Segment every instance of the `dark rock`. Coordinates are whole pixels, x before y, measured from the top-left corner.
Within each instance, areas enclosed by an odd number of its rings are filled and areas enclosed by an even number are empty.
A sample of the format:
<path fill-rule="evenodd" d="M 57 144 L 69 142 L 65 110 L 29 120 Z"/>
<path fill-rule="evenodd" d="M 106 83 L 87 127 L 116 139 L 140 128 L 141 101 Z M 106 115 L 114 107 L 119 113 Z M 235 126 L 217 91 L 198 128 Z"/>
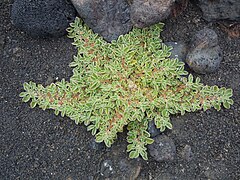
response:
<path fill-rule="evenodd" d="M 149 121 L 148 128 L 148 132 L 150 133 L 151 137 L 154 137 L 160 134 L 161 133 L 159 129 L 158 130 L 153 120 L 151 121 Z"/>
<path fill-rule="evenodd" d="M 173 47 L 172 51 L 171 49 L 171 54 L 170 58 L 174 58 L 175 60 L 175 58 L 180 59 L 178 60 L 184 62 L 186 58 L 187 52 L 187 45 L 183 42 L 166 42 L 163 44 L 167 44 L 165 45 Z"/>
<path fill-rule="evenodd" d="M 49 1 L 41 0 L 15 0 L 12 6 L 12 10 L 11 17 L 13 23 L 16 27 L 30 35 L 36 37 L 58 37 L 66 34 L 66 29 L 71 21 L 73 21 L 76 15 L 76 12 L 74 8 L 70 3 L 65 0 L 47 0 Z"/>
<path fill-rule="evenodd" d="M 142 28 L 145 27 L 155 24 L 165 19 L 169 16 L 171 12 L 171 8 L 173 5 L 175 1 L 176 0 L 157 0 L 153 1 L 139 0 L 133 0 L 131 7 L 131 20 L 134 26 Z"/>
<path fill-rule="evenodd" d="M 148 145 L 149 154 L 157 161 L 160 162 L 170 161 L 174 160 L 174 159 L 176 155 L 176 147 L 173 141 L 173 140 L 168 137 L 164 135 L 159 135 L 153 138 L 155 143 Z"/>
<path fill-rule="evenodd" d="M 240 21 L 240 1 L 238 0 L 198 0 L 197 2 L 198 5 L 201 9 L 203 13 L 203 18 L 208 21 L 227 20 Z"/>
<path fill-rule="evenodd" d="M 132 24 L 130 20 L 130 7 L 126 0 L 117 0 L 119 1 L 111 0 L 105 1 L 83 0 L 71 0 L 73 4 L 77 10 L 80 16 L 84 21 L 94 32 L 99 34 L 99 35 L 103 36 L 104 39 L 109 42 L 113 40 L 116 40 L 120 35 L 128 33 L 132 28 Z"/>
<path fill-rule="evenodd" d="M 191 146 L 187 145 L 183 148 L 183 149 L 181 153 L 183 159 L 184 159 L 189 162 L 190 161 L 193 159 L 193 153 L 191 149 Z"/>
<path fill-rule="evenodd" d="M 106 153 L 102 156 L 103 160 L 100 165 L 100 173 L 97 179 L 107 179 L 105 178 L 114 179 L 123 179 L 121 180 L 135 179 L 140 175 L 141 169 L 140 158 L 135 159 L 131 159 L 127 157 L 125 146 L 119 145 L 121 146 L 113 146 L 110 151 Z"/>
<path fill-rule="evenodd" d="M 215 72 L 218 68 L 223 57 L 221 49 L 219 45 L 218 44 L 218 38 L 217 34 L 212 30 L 207 28 L 203 28 L 205 29 L 198 31 L 192 39 L 191 43 L 190 44 L 190 48 L 186 58 L 186 62 L 191 69 L 198 73 L 203 74 Z"/>

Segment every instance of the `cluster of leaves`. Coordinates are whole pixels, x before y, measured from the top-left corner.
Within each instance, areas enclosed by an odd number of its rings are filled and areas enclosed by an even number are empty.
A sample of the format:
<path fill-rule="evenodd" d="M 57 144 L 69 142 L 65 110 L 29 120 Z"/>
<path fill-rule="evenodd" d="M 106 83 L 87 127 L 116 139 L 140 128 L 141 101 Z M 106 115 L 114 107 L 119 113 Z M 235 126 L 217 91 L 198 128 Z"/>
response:
<path fill-rule="evenodd" d="M 78 18 L 68 27 L 69 37 L 74 39 L 74 45 L 78 48 L 78 52 L 70 66 L 73 67 L 73 75 L 68 83 L 64 79 L 45 87 L 36 84 L 32 82 L 24 83 L 24 91 L 20 95 L 25 103 L 31 100 L 30 104 L 32 108 L 38 105 L 43 109 L 54 109 L 56 115 L 67 116 L 74 120 L 77 124 L 84 123 L 92 134 L 96 136 L 96 141 L 105 143 L 107 147 L 110 147 L 116 139 L 118 132 L 122 132 L 124 127 L 127 126 L 128 134 L 127 140 L 129 144 L 127 150 L 131 158 L 135 158 L 141 155 L 143 159 L 147 159 L 147 145 L 154 142 L 147 130 L 149 122 L 153 120 L 157 128 L 163 131 L 167 128 L 171 129 L 170 115 L 180 113 L 190 112 L 202 109 L 206 110 L 213 107 L 219 111 L 222 104 L 225 108 L 229 108 L 233 102 L 230 98 L 233 90 L 224 88 L 205 86 L 201 83 L 199 78 L 195 79 L 184 70 L 184 63 L 174 59 L 169 59 L 171 47 L 164 45 L 159 38 L 160 32 L 164 24 L 158 24 L 149 28 L 141 29 L 134 29 L 128 34 L 119 37 L 117 41 L 113 41 L 110 43 L 105 42 L 102 38 L 95 34 Z"/>

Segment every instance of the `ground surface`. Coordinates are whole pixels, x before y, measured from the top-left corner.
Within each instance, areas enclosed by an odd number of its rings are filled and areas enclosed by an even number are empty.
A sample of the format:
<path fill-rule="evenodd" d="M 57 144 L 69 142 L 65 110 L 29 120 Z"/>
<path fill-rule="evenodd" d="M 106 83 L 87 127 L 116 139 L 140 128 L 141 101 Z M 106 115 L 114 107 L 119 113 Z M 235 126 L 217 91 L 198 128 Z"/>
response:
<path fill-rule="evenodd" d="M 22 86 L 23 82 L 32 80 L 38 83 L 48 84 L 58 79 L 64 78 L 69 79 L 72 73 L 68 65 L 76 51 L 71 44 L 71 40 L 66 37 L 55 39 L 33 39 L 11 26 L 8 0 L 0 3 L 0 107 L 0 179 L 103 179 L 107 172 L 102 173 L 101 162 L 109 158 L 112 162 L 118 158 L 125 158 L 129 155 L 124 151 L 126 147 L 125 135 L 120 135 L 120 141 L 114 144 L 112 148 L 108 149 L 96 145 L 84 126 L 78 126 L 67 118 L 56 117 L 52 111 L 43 111 L 37 108 L 31 110 L 28 103 L 22 103 L 18 95 L 23 90 Z M 136 174 L 140 173 L 138 179 L 190 179 L 220 179 L 225 180 L 240 179 L 240 61 L 240 39 L 230 39 L 214 24 L 206 23 L 201 17 L 201 12 L 195 7 L 190 5 L 184 14 L 175 19 L 171 19 L 166 22 L 165 30 L 162 34 L 164 41 L 189 41 L 191 36 L 197 31 L 206 26 L 215 29 L 220 38 L 220 45 L 224 51 L 224 59 L 218 71 L 213 74 L 199 76 L 205 84 L 224 86 L 233 88 L 235 104 L 228 110 L 222 109 L 219 113 L 213 109 L 207 112 L 189 113 L 182 117 L 172 117 L 174 129 L 165 133 L 174 140 L 177 147 L 178 156 L 174 162 L 158 163 L 151 159 L 147 161 L 138 160 L 140 171 L 137 170 Z M 189 162 L 183 159 L 180 153 L 185 145 L 190 145 L 193 152 L 193 159 Z"/>

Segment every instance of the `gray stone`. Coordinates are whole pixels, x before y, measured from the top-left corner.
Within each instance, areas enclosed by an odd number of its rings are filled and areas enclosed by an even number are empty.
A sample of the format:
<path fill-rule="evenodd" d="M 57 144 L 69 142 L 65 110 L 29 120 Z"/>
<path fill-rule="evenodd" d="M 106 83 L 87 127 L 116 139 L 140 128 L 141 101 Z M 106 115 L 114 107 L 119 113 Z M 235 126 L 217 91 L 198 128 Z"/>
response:
<path fill-rule="evenodd" d="M 161 133 L 159 129 L 158 130 L 155 124 L 153 119 L 152 121 L 149 121 L 148 128 L 148 132 L 150 133 L 151 137 L 154 137 L 160 134 Z"/>
<path fill-rule="evenodd" d="M 203 18 L 208 21 L 229 20 L 238 21 L 240 21 L 240 1 L 238 0 L 207 0 L 198 0 L 198 5 L 201 9 L 203 13 Z"/>
<path fill-rule="evenodd" d="M 182 151 L 181 154 L 183 159 L 184 159 L 189 162 L 190 161 L 193 159 L 193 153 L 191 147 L 192 146 L 186 145 L 185 146 Z"/>
<path fill-rule="evenodd" d="M 159 135 L 153 138 L 155 143 L 148 145 L 149 154 L 155 159 L 153 160 L 155 160 L 159 162 L 163 162 L 170 161 L 174 160 L 174 159 L 176 155 L 176 147 L 172 139 L 171 139 L 165 135 Z"/>
<path fill-rule="evenodd" d="M 84 0 L 71 0 L 77 11 L 80 16 L 84 21 L 94 32 L 99 34 L 99 35 L 103 36 L 104 39 L 109 42 L 113 40 L 116 40 L 120 35 L 128 33 L 132 28 L 132 24 L 130 20 L 130 7 L 126 0 L 117 0 L 119 1 L 113 0 L 104 1 Z"/>
<path fill-rule="evenodd" d="M 190 44 L 190 48 L 186 58 L 186 62 L 191 69 L 198 73 L 203 74 L 215 72 L 219 67 L 221 61 L 223 57 L 221 48 L 218 44 L 218 37 L 215 31 L 207 28 L 203 28 L 205 29 L 198 31 L 192 39 Z"/>
<path fill-rule="evenodd" d="M 171 54 L 170 58 L 174 58 L 175 60 L 175 58 L 180 59 L 178 60 L 184 62 L 186 58 L 187 52 L 187 45 L 183 42 L 166 42 L 163 44 L 167 44 L 165 45 L 173 47 L 172 51 L 171 49 Z"/>
<path fill-rule="evenodd" d="M 49 1 L 41 0 L 15 0 L 12 6 L 11 17 L 13 23 L 16 27 L 30 35 L 36 37 L 58 37 L 66 34 L 66 29 L 69 25 L 69 23 L 73 21 L 76 15 L 76 11 L 75 10 L 71 3 L 70 3 L 65 0 L 47 0 Z"/>
<path fill-rule="evenodd" d="M 169 16 L 171 12 L 171 8 L 173 5 L 175 1 L 176 0 L 156 0 L 152 1 L 140 0 L 134 0 L 132 1 L 131 10 L 131 21 L 132 21 L 134 26 L 142 28 L 145 27 L 155 24 L 165 19 Z"/>

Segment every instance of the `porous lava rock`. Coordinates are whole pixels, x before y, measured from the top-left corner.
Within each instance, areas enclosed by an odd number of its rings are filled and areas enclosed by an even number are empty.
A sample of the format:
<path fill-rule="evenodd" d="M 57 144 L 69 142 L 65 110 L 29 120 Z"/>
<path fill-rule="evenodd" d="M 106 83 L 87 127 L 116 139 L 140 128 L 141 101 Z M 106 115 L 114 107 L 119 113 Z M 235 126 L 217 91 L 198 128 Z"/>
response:
<path fill-rule="evenodd" d="M 196 72 L 202 74 L 211 73 L 216 71 L 219 67 L 223 57 L 222 51 L 218 43 L 218 37 L 215 31 L 211 29 L 207 28 L 204 28 L 196 33 L 193 37 L 190 43 L 190 47 L 186 58 L 186 62 L 190 68 L 191 69 Z"/>
<path fill-rule="evenodd" d="M 47 0 L 49 1 L 43 0 L 15 0 L 12 6 L 11 14 L 11 18 L 14 25 L 21 30 L 32 36 L 37 37 L 59 37 L 66 34 L 66 28 L 70 25 L 68 24 L 74 20 L 76 15 L 76 11 L 71 3 L 65 0 Z"/>
<path fill-rule="evenodd" d="M 203 13 L 203 18 L 208 21 L 228 20 L 236 21 L 240 21 L 240 0 L 198 0 L 197 3 L 197 4 L 201 9 Z"/>
<path fill-rule="evenodd" d="M 175 0 L 156 0 L 152 1 L 140 0 L 134 0 L 132 1 L 131 10 L 131 20 L 134 26 L 142 28 L 144 27 L 148 27 L 149 26 L 157 23 L 160 22 L 165 19 L 169 16 L 171 12 L 171 8 L 174 4 Z"/>
<path fill-rule="evenodd" d="M 113 40 L 115 40 L 121 35 L 128 33 L 132 28 L 132 24 L 130 20 L 130 6 L 127 2 L 126 0 L 117 0 L 119 1 L 113 0 L 104 1 L 84 0 L 71 0 L 77 11 L 79 15 L 88 26 L 96 33 L 102 36 L 105 40 L 109 42 Z"/>

